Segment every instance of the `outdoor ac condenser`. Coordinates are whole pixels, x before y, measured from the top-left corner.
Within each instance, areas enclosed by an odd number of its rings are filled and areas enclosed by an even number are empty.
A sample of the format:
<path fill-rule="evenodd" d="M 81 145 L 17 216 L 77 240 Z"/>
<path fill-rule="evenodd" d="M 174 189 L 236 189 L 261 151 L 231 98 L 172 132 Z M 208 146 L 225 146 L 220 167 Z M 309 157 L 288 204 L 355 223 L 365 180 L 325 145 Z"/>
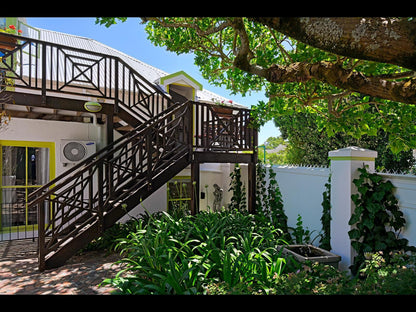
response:
<path fill-rule="evenodd" d="M 60 143 L 60 152 L 61 162 L 65 164 L 74 164 L 82 161 L 90 156 L 96 152 L 96 141 L 86 141 L 74 140 L 62 139 Z"/>

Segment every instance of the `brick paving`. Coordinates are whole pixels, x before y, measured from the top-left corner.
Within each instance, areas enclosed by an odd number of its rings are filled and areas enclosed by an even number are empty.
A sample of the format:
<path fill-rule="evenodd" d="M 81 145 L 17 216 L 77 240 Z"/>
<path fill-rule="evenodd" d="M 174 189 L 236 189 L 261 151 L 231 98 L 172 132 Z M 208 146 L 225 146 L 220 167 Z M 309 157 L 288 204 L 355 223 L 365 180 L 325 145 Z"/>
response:
<path fill-rule="evenodd" d="M 111 294 L 115 289 L 109 286 L 98 286 L 105 278 L 113 278 L 120 269 L 120 265 L 114 263 L 121 257 L 116 253 L 108 254 L 104 251 L 89 251 L 82 254 L 71 257 L 66 264 L 58 268 L 47 270 L 43 272 L 39 272 L 36 254 L 37 242 L 27 240 L 0 242 L 0 294 L 25 294 L 29 295 L 36 294 L 73 294 L 80 295 Z"/>

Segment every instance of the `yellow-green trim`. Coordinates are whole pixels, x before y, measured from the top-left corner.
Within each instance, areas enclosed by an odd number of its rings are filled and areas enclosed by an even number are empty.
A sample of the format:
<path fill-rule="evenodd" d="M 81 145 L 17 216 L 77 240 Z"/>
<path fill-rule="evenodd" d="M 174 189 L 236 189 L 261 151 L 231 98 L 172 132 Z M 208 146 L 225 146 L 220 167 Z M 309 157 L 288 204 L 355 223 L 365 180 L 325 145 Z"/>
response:
<path fill-rule="evenodd" d="M 160 78 L 160 84 L 164 85 L 164 82 L 169 79 L 182 75 L 183 75 L 188 79 L 198 86 L 199 90 L 203 90 L 203 88 L 202 84 L 197 81 L 185 72 L 183 71 L 179 71 L 174 73 L 173 73 L 166 76 Z"/>
<path fill-rule="evenodd" d="M 168 188 L 169 183 L 173 181 L 174 182 L 175 180 L 179 180 L 178 182 L 178 184 L 180 180 L 190 180 L 192 183 L 191 176 L 176 176 L 170 180 L 166 183 L 167 187 L 167 192 L 166 190 L 167 195 L 167 199 L 166 204 L 167 202 L 167 210 L 169 207 L 169 202 L 178 201 L 188 201 L 192 199 L 190 198 L 178 198 L 174 199 L 170 198 L 169 193 L 169 186 Z"/>
<path fill-rule="evenodd" d="M 55 142 L 31 141 L 2 140 L 0 140 L 0 189 L 23 188 L 34 188 L 43 186 L 41 185 L 27 185 L 27 172 L 28 168 L 26 167 L 25 180 L 26 178 L 25 185 L 5 186 L 2 185 L 3 181 L 2 180 L 3 164 L 2 147 L 6 146 L 25 147 L 26 161 L 28 157 L 27 152 L 28 152 L 27 147 L 49 148 L 49 182 L 55 178 L 56 161 L 55 152 Z M 20 232 L 21 229 L 33 228 L 36 225 L 26 225 L 7 227 L 2 228 L 0 223 L 0 232 L 6 230 L 9 232 L 11 227 L 13 232 Z M 28 210 L 26 206 L 25 217 L 27 223 Z M 2 191 L 0 191 L 0 204 L 2 201 Z M 1 208 L 0 210 L 0 221 L 1 223 Z M 27 191 L 25 200 L 27 201 Z"/>
<path fill-rule="evenodd" d="M 366 157 L 348 156 L 333 156 L 329 157 L 330 160 L 339 161 L 346 161 L 344 160 L 351 161 L 375 161 L 375 158 L 373 157 Z"/>

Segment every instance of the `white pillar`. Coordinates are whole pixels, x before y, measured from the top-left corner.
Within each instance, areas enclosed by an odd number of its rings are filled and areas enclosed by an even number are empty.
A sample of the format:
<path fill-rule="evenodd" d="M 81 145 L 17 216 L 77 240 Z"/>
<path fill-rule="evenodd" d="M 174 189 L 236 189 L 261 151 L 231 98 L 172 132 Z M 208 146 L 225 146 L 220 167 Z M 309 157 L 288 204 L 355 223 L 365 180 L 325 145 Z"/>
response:
<path fill-rule="evenodd" d="M 331 242 L 332 252 L 342 257 L 339 266 L 339 270 L 349 270 L 349 266 L 353 263 L 355 252 L 351 246 L 351 242 L 347 233 L 352 229 L 348 223 L 354 210 L 355 206 L 350 196 L 358 191 L 352 181 L 360 176 L 357 169 L 367 165 L 370 172 L 373 172 L 375 168 L 375 160 L 378 152 L 353 146 L 329 152 L 329 158 L 331 161 L 331 215 L 332 219 L 331 224 Z"/>

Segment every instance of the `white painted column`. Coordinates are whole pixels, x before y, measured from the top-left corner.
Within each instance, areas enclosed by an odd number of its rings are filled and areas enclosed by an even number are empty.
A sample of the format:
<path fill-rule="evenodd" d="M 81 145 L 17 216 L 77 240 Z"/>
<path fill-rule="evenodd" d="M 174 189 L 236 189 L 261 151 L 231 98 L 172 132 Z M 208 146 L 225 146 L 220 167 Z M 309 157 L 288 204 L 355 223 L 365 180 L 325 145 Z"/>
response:
<path fill-rule="evenodd" d="M 358 191 L 352 181 L 360 176 L 357 169 L 367 165 L 370 172 L 373 172 L 375 168 L 375 160 L 378 152 L 353 146 L 329 152 L 329 158 L 331 161 L 331 226 L 331 242 L 332 252 L 342 257 L 339 266 L 339 270 L 349 270 L 349 267 L 353 262 L 355 252 L 351 246 L 351 242 L 348 235 L 348 231 L 352 228 L 348 223 L 354 210 L 355 206 L 350 196 Z"/>

